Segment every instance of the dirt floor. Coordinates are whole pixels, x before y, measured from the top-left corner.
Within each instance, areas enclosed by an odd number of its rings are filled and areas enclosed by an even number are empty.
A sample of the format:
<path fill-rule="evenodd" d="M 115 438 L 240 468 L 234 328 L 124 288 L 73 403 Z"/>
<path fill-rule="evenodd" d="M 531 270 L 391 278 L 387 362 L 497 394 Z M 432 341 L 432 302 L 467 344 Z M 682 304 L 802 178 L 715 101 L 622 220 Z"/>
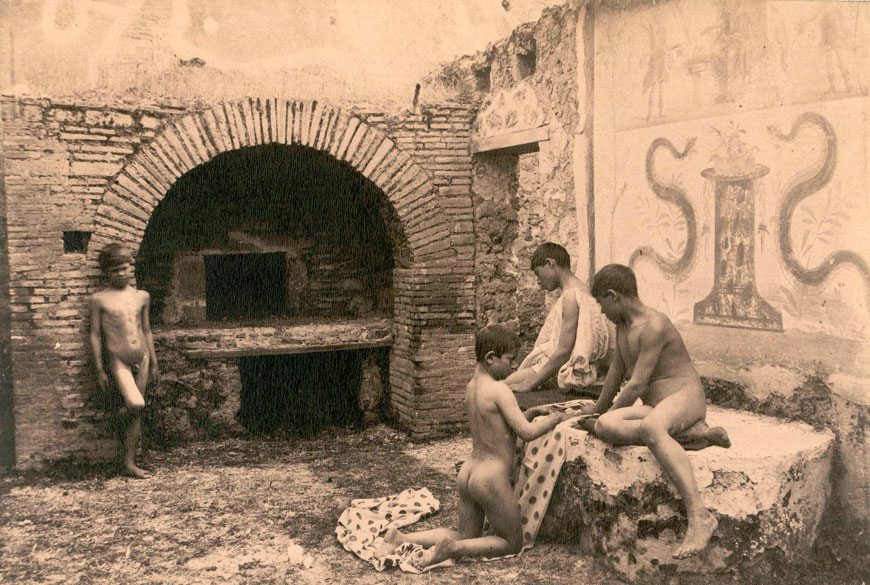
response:
<path fill-rule="evenodd" d="M 0 583 L 127 584 L 233 584 L 416 583 L 449 584 L 500 583 L 593 585 L 619 582 L 612 574 L 568 544 L 540 543 L 520 557 L 489 562 L 466 563 L 420 575 L 406 574 L 393 569 L 380 573 L 341 547 L 334 535 L 337 518 L 352 499 L 384 496 L 411 487 L 428 487 L 443 505 L 440 512 L 414 526 L 421 529 L 456 522 L 455 463 L 470 453 L 470 441 L 465 435 L 438 441 L 414 443 L 402 434 L 382 425 L 361 431 L 328 430 L 311 439 L 296 438 L 236 440 L 197 444 L 165 452 L 150 451 L 140 461 L 153 472 L 153 478 L 142 481 L 115 476 L 108 467 L 59 467 L 42 474 L 24 474 L 0 479 Z M 692 581 L 720 584 L 734 581 L 719 577 Z"/>

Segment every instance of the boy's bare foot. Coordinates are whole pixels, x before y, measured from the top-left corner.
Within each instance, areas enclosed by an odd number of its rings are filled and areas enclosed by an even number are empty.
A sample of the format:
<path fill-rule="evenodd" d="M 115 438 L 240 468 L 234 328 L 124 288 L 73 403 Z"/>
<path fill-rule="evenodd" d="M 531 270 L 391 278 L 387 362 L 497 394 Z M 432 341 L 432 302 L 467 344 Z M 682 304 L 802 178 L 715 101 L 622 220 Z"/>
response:
<path fill-rule="evenodd" d="M 384 538 L 383 541 L 379 543 L 375 546 L 373 550 L 373 554 L 375 558 L 381 558 L 389 555 L 393 553 L 398 548 L 398 544 L 387 541 Z"/>
<path fill-rule="evenodd" d="M 673 554 L 673 558 L 684 559 L 699 553 L 705 549 L 718 526 L 718 522 L 714 515 L 705 510 L 703 515 L 695 519 L 690 519 L 686 535 L 682 542 Z"/>
<path fill-rule="evenodd" d="M 436 545 L 429 548 L 424 551 L 422 556 L 418 559 L 416 563 L 421 569 L 443 562 L 451 557 L 450 551 L 453 540 L 446 539 L 437 543 Z"/>
<path fill-rule="evenodd" d="M 125 465 L 122 470 L 122 474 L 135 479 L 145 479 L 150 478 L 151 474 L 145 470 L 140 468 L 133 464 L 129 465 Z"/>
<path fill-rule="evenodd" d="M 404 535 L 395 527 L 391 527 L 386 530 L 383 538 L 387 542 L 393 545 L 397 546 L 406 542 Z"/>
<path fill-rule="evenodd" d="M 685 450 L 700 450 L 712 446 L 718 446 L 726 448 L 730 447 L 731 443 L 726 431 L 721 427 L 710 428 L 705 421 L 702 420 L 687 429 L 675 438 Z"/>
<path fill-rule="evenodd" d="M 710 428 L 707 434 L 707 438 L 711 445 L 718 446 L 725 448 L 730 448 L 731 444 L 730 439 L 726 431 L 723 427 L 713 427 L 715 428 Z"/>

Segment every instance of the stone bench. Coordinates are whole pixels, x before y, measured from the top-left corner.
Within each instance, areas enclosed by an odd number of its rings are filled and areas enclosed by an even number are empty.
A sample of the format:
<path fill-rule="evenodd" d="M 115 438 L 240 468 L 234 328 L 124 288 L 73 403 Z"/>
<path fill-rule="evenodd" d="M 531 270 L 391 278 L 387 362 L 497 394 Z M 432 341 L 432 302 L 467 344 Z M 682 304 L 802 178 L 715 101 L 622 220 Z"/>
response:
<path fill-rule="evenodd" d="M 602 555 L 607 565 L 632 582 L 646 575 L 671 575 L 681 572 L 703 573 L 758 568 L 771 561 L 789 562 L 803 559 L 810 551 L 830 491 L 834 435 L 830 431 L 818 432 L 803 423 L 786 422 L 741 411 L 709 407 L 707 419 L 711 426 L 725 426 L 733 443 L 731 449 L 712 447 L 689 454 L 706 506 L 717 516 L 720 526 L 703 555 L 677 561 L 671 555 L 685 533 L 686 521 L 677 491 L 665 477 L 651 452 L 645 447 L 612 447 L 581 430 L 571 430 L 566 463 L 563 467 L 539 536 L 562 541 L 579 539 L 584 552 Z"/>

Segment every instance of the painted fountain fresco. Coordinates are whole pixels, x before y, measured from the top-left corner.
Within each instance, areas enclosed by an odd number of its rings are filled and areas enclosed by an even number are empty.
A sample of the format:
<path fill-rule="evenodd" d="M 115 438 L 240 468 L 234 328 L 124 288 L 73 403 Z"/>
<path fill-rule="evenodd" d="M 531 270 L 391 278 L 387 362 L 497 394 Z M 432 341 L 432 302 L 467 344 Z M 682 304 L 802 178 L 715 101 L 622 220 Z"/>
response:
<path fill-rule="evenodd" d="M 870 6 L 860 3 L 788 3 L 729 0 L 705 3 L 679 0 L 616 14 L 602 14 L 596 24 L 595 202 L 597 239 L 596 264 L 630 263 L 640 276 L 642 297 L 677 323 L 782 331 L 818 332 L 864 341 L 870 321 L 870 244 L 864 220 L 870 217 L 870 187 L 867 174 L 870 90 Z"/>

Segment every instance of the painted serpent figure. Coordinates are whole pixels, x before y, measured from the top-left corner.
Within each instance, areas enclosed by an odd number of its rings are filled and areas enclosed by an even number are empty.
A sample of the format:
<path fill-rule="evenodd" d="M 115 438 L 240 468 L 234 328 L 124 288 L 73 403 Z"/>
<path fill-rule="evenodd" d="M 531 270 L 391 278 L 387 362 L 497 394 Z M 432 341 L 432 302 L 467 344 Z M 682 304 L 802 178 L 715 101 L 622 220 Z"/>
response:
<path fill-rule="evenodd" d="M 801 201 L 825 187 L 833 176 L 837 160 L 837 140 L 833 127 L 826 118 L 817 113 L 807 112 L 796 118 L 789 133 L 784 134 L 771 125 L 767 130 L 778 139 L 788 142 L 792 141 L 801 129 L 816 126 L 824 133 L 825 148 L 821 158 L 812 167 L 797 174 L 789 183 L 779 209 L 779 246 L 782 257 L 789 270 L 797 280 L 806 285 L 816 286 L 822 284 L 837 266 L 845 263 L 852 264 L 862 275 L 866 284 L 870 287 L 870 269 L 864 259 L 854 252 L 842 250 L 832 252 L 815 268 L 810 269 L 801 265 L 792 245 L 791 230 L 791 221 L 795 210 Z"/>
<path fill-rule="evenodd" d="M 696 235 L 696 220 L 694 211 L 684 191 L 679 186 L 663 183 L 656 175 L 654 171 L 654 155 L 659 148 L 665 148 L 677 159 L 684 159 L 693 148 L 696 140 L 694 137 L 689 140 L 681 153 L 668 139 L 659 137 L 652 142 L 647 152 L 646 159 L 646 169 L 647 181 L 658 198 L 669 203 L 677 205 L 685 217 L 686 223 L 687 238 L 685 248 L 681 256 L 674 261 L 668 261 L 652 248 L 648 246 L 643 246 L 634 251 L 629 260 L 629 266 L 633 268 L 638 259 L 646 258 L 652 261 L 674 281 L 682 281 L 688 277 L 695 253 Z"/>

